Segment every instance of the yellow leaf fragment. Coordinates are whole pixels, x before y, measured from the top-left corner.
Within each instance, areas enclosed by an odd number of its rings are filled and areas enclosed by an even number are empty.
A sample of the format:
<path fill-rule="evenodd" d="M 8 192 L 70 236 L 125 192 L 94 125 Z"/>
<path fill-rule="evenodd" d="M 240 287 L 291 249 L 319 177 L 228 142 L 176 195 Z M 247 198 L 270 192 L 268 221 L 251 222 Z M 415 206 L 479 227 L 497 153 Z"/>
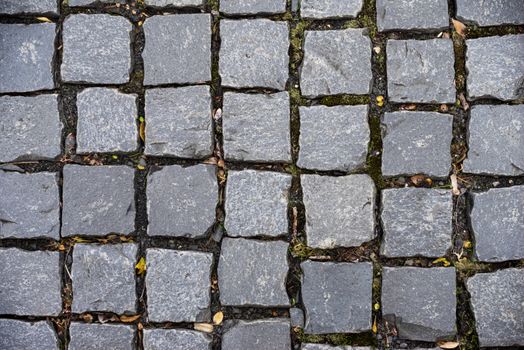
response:
<path fill-rule="evenodd" d="M 142 141 L 145 142 L 145 123 L 144 121 L 140 121 L 139 128 L 139 135 Z"/>
<path fill-rule="evenodd" d="M 137 320 L 142 316 L 140 315 L 133 315 L 129 316 L 125 315 L 121 315 L 123 316 L 120 316 L 120 321 L 124 322 L 125 323 L 131 323 Z"/>
<path fill-rule="evenodd" d="M 465 38 L 466 32 L 466 26 L 461 22 L 455 19 L 452 19 L 452 22 L 455 30 L 461 37 Z"/>
<path fill-rule="evenodd" d="M 464 248 L 468 249 L 472 247 L 472 242 L 470 241 L 464 241 L 463 246 Z"/>
<path fill-rule="evenodd" d="M 208 333 L 212 333 L 214 328 L 212 324 L 204 323 L 195 323 L 194 325 L 194 329 L 198 331 L 200 331 Z"/>
<path fill-rule="evenodd" d="M 39 21 L 43 22 L 52 23 L 53 23 L 49 18 L 45 17 L 37 17 L 36 19 Z"/>
<path fill-rule="evenodd" d="M 216 325 L 220 325 L 222 323 L 224 316 L 223 312 L 219 311 L 213 317 L 213 323 Z"/>
<path fill-rule="evenodd" d="M 453 341 L 444 341 L 442 342 L 438 342 L 438 346 L 443 349 L 454 349 L 458 347 L 459 346 L 459 342 Z"/>
<path fill-rule="evenodd" d="M 145 273 L 146 269 L 146 261 L 144 257 L 141 257 L 137 264 L 136 263 L 135 269 L 137 270 L 137 274 L 139 275 L 143 275 Z"/>
<path fill-rule="evenodd" d="M 138 166 L 137 164 L 137 169 L 140 170 L 145 170 L 145 167 L 144 166 L 139 164 Z"/>
<path fill-rule="evenodd" d="M 432 262 L 434 264 L 442 263 L 443 265 L 443 266 L 447 267 L 451 265 L 451 263 L 444 257 L 442 257 L 437 259 Z"/>
<path fill-rule="evenodd" d="M 378 311 L 380 308 L 380 304 L 379 303 L 375 303 L 374 306 L 374 310 Z"/>
<path fill-rule="evenodd" d="M 377 105 L 380 107 L 384 106 L 384 97 L 382 96 L 377 96 L 376 99 Z"/>
<path fill-rule="evenodd" d="M 376 319 L 376 318 L 375 316 L 372 327 L 372 332 L 376 334 L 378 330 Z"/>

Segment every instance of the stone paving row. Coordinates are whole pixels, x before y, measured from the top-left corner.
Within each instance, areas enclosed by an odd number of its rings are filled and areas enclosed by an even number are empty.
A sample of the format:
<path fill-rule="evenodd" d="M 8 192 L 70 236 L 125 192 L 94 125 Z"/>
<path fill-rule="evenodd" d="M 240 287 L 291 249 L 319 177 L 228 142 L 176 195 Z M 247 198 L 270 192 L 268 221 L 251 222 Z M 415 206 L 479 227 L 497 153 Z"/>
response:
<path fill-rule="evenodd" d="M 384 348 L 384 324 L 395 325 L 394 347 L 430 348 L 442 339 L 478 340 L 478 344 L 462 344 L 464 348 L 524 345 L 524 181 L 524 74 L 524 15 L 519 0 L 454 0 L 455 16 L 469 26 L 492 26 L 504 35 L 481 34 L 466 38 L 463 64 L 453 38 L 438 32 L 451 31 L 448 0 L 262 0 L 143 0 L 148 17 L 122 16 L 130 0 L 0 1 L 0 73 L 0 349 L 66 349 L 337 350 Z M 446 179 L 456 170 L 452 153 L 460 117 L 468 121 L 461 132 L 468 147 L 461 175 L 490 183 L 454 196 Z M 472 241 L 465 255 L 479 272 L 463 275 L 463 259 L 455 257 L 459 224 L 471 227 Z M 97 152 L 116 161 L 94 166 L 85 159 L 71 165 L 63 159 L 71 153 L 63 147 L 67 133 L 74 132 L 72 155 L 90 157 Z M 291 21 L 305 26 L 300 68 L 293 68 Z M 384 179 L 401 180 L 419 173 L 432 179 L 430 188 L 383 185 Z M 348 340 L 353 346 L 336 346 L 330 335 L 371 334 L 379 321 L 377 341 Z M 376 137 L 382 141 L 378 178 L 367 161 L 377 152 Z M 218 310 L 224 310 L 225 320 L 208 334 L 199 323 L 210 324 Z M 138 315 L 142 317 L 128 324 L 116 318 L 107 323 L 96 315 Z M 464 336 L 463 309 L 471 310 L 473 338 Z M 460 93 L 464 93 L 472 108 L 458 113 L 454 106 Z M 348 96 L 364 103 L 323 103 L 325 97 Z M 293 257 L 297 229 L 308 254 Z M 361 22 L 373 3 L 372 23 L 383 39 Z M 387 105 L 377 113 L 376 91 L 381 83 Z M 334 251 L 365 255 L 330 261 Z M 467 72 L 465 87 L 455 80 L 461 65 Z M 126 160 L 137 156 L 150 161 L 134 168 Z M 20 173 L 28 162 L 38 162 L 37 172 Z M 455 266 L 436 267 L 441 256 L 453 261 Z M 222 237 L 216 251 L 206 248 L 206 243 Z M 103 243 L 108 234 L 117 234 L 121 242 Z M 146 261 L 144 278 L 136 267 L 141 257 Z M 221 175 L 223 159 L 229 167 L 225 184 Z M 143 34 L 144 45 L 139 58 L 134 54 Z M 47 15 L 53 23 L 38 23 L 37 16 Z M 370 122 L 374 113 L 380 116 L 379 128 Z M 458 213 L 461 197 L 467 214 Z M 84 314 L 94 314 L 94 323 L 87 322 Z M 377 250 L 353 253 L 370 245 Z"/>

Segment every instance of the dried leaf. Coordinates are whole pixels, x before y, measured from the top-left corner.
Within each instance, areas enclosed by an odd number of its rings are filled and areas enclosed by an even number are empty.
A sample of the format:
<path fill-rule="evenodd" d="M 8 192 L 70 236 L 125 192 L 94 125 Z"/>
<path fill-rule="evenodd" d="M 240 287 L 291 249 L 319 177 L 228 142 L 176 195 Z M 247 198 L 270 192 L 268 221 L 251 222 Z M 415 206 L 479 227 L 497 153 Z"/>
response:
<path fill-rule="evenodd" d="M 135 315 L 129 316 L 123 315 L 121 316 L 120 317 L 120 321 L 124 322 L 125 323 L 131 323 L 137 320 L 142 316 L 140 315 Z"/>
<path fill-rule="evenodd" d="M 382 96 L 377 96 L 376 99 L 377 105 L 380 107 L 384 106 L 384 97 Z"/>
<path fill-rule="evenodd" d="M 100 314 L 102 315 L 98 315 L 98 321 L 103 324 L 111 321 L 115 322 L 120 320 L 119 319 L 117 316 L 113 315 L 109 316 L 104 315 Z"/>
<path fill-rule="evenodd" d="M 221 119 L 222 115 L 222 109 L 218 108 L 215 112 L 213 116 L 214 120 L 217 121 Z"/>
<path fill-rule="evenodd" d="M 194 325 L 194 329 L 198 331 L 200 331 L 208 333 L 212 333 L 214 328 L 212 324 L 204 323 L 195 323 Z"/>
<path fill-rule="evenodd" d="M 213 317 L 213 323 L 216 325 L 220 325 L 222 323 L 224 316 L 223 312 L 219 311 Z"/>
<path fill-rule="evenodd" d="M 443 264 L 443 266 L 447 267 L 451 265 L 451 263 L 444 257 L 440 257 L 442 258 L 435 259 L 432 263 L 432 264 L 436 264 L 441 263 Z"/>
<path fill-rule="evenodd" d="M 452 186 L 452 191 L 453 195 L 460 195 L 460 190 L 458 186 L 458 183 L 456 174 L 452 174 L 450 177 L 451 182 Z"/>
<path fill-rule="evenodd" d="M 403 105 L 399 108 L 402 110 L 414 110 L 416 109 L 416 105 L 414 104 L 410 104 L 406 105 Z"/>
<path fill-rule="evenodd" d="M 139 164 L 138 166 L 137 164 L 137 169 L 140 170 L 145 170 L 145 167 L 144 166 Z"/>
<path fill-rule="evenodd" d="M 373 48 L 374 52 L 377 54 L 379 54 L 381 52 L 381 48 L 377 46 Z"/>
<path fill-rule="evenodd" d="M 143 121 L 141 121 L 139 125 L 139 135 L 142 141 L 145 142 L 145 122 Z"/>
<path fill-rule="evenodd" d="M 454 349 L 458 347 L 459 346 L 459 342 L 453 341 L 446 341 L 442 342 L 439 342 L 438 345 L 440 348 L 445 349 Z"/>
<path fill-rule="evenodd" d="M 53 23 L 49 18 L 45 17 L 37 17 L 36 19 L 39 21 L 43 22 L 52 23 Z"/>
<path fill-rule="evenodd" d="M 215 157 L 211 157 L 207 159 L 202 163 L 207 164 L 216 165 L 217 163 L 217 159 Z"/>
<path fill-rule="evenodd" d="M 378 330 L 376 319 L 376 318 L 375 316 L 372 327 L 372 332 L 376 334 Z"/>
<path fill-rule="evenodd" d="M 144 257 L 141 257 L 138 263 L 136 264 L 135 269 L 137 270 L 137 274 L 139 275 L 143 275 L 145 273 L 146 269 L 146 261 Z"/>
<path fill-rule="evenodd" d="M 82 314 L 80 317 L 85 321 L 83 322 L 89 323 L 93 322 L 93 316 L 90 314 Z"/>
<path fill-rule="evenodd" d="M 470 241 L 464 241 L 463 246 L 464 248 L 468 249 L 472 247 L 472 242 Z"/>
<path fill-rule="evenodd" d="M 89 241 L 80 237 L 74 237 L 73 240 L 76 243 L 88 243 Z"/>
<path fill-rule="evenodd" d="M 418 186 L 422 185 L 426 178 L 424 175 L 415 175 L 410 178 L 410 179 L 412 183 L 416 186 Z"/>
<path fill-rule="evenodd" d="M 461 22 L 455 19 L 452 19 L 452 22 L 455 30 L 461 37 L 465 38 L 466 34 L 466 26 Z"/>
<path fill-rule="evenodd" d="M 464 111 L 467 111 L 469 108 L 469 104 L 466 99 L 463 93 L 460 93 L 458 96 L 460 103 Z"/>

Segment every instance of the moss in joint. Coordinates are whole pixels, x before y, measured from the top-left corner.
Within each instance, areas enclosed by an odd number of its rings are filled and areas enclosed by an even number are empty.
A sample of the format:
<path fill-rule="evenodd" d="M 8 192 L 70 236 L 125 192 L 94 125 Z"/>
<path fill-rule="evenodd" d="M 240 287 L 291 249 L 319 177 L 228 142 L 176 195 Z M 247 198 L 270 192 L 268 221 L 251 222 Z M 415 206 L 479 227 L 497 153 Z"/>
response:
<path fill-rule="evenodd" d="M 333 95 L 329 96 L 325 96 L 320 99 L 320 103 L 327 106 L 344 105 L 354 105 L 369 104 L 370 100 L 370 96 L 359 96 L 339 95 Z"/>

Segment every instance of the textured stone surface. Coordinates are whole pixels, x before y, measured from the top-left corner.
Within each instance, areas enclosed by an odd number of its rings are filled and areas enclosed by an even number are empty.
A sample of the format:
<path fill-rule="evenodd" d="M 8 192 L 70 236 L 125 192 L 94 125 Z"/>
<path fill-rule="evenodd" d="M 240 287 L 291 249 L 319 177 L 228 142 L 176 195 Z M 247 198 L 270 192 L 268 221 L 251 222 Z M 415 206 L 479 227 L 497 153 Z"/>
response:
<path fill-rule="evenodd" d="M 57 316 L 62 310 L 61 290 L 61 275 L 59 265 L 59 252 L 27 251 L 16 248 L 8 248 L 0 250 L 0 293 L 2 301 L 0 303 L 0 314 L 51 316 Z"/>
<path fill-rule="evenodd" d="M 454 103 L 456 93 L 454 79 L 454 53 L 451 39 L 433 39 L 429 40 L 387 40 L 387 62 L 388 96 L 391 101 L 396 102 L 437 103 Z"/>
<path fill-rule="evenodd" d="M 471 296 L 471 303 L 475 318 L 477 331 L 479 338 L 480 347 L 495 346 L 505 346 L 524 345 L 524 269 L 511 268 L 490 273 L 480 273 L 468 279 L 467 284 L 467 288 Z"/>
<path fill-rule="evenodd" d="M 174 83 L 198 83 L 211 80 L 211 18 L 209 14 L 182 14 L 176 15 L 153 16 L 144 21 L 145 45 L 142 56 L 144 61 L 144 85 L 154 85 Z"/>
<path fill-rule="evenodd" d="M 222 80 L 222 85 L 232 87 L 263 87 L 284 90 L 288 77 L 288 64 L 289 34 L 287 22 L 272 21 L 265 19 L 255 19 L 253 20 L 221 20 L 220 25 L 220 32 L 221 40 L 219 70 Z"/>
<path fill-rule="evenodd" d="M 291 324 L 292 327 L 298 327 L 303 328 L 305 323 L 304 317 L 304 313 L 301 308 L 296 307 L 294 307 L 289 309 Z"/>
<path fill-rule="evenodd" d="M 10 319 L 0 319 L 0 348 L 7 350 L 14 349 L 49 350 L 58 349 L 58 341 L 51 324 L 45 321 L 35 322 L 33 323 Z"/>
<path fill-rule="evenodd" d="M 448 29 L 449 23 L 448 4 L 447 0 L 377 0 L 377 24 L 379 31 L 390 30 L 433 29 Z"/>
<path fill-rule="evenodd" d="M 136 104 L 136 95 L 121 94 L 117 89 L 97 88 L 90 88 L 83 91 L 77 95 L 77 112 L 78 116 L 77 129 L 77 153 L 100 152 L 130 152 L 137 149 L 138 129 L 136 123 L 138 115 Z"/>
<path fill-rule="evenodd" d="M 145 103 L 146 129 L 145 153 L 149 155 L 164 156 L 174 156 L 186 158 L 204 158 L 211 155 L 213 148 L 211 110 L 211 95 L 207 86 L 193 86 L 189 87 L 154 89 L 146 90 Z"/>
<path fill-rule="evenodd" d="M 385 113 L 382 123 L 383 146 L 382 165 L 382 172 L 384 176 L 421 173 L 431 176 L 446 177 L 451 169 L 451 157 L 450 153 L 453 117 L 450 115 L 431 112 L 395 112 L 391 113 Z"/>
<path fill-rule="evenodd" d="M 291 350 L 290 327 L 289 321 L 284 319 L 265 319 L 267 320 L 243 321 L 238 321 L 224 332 L 222 340 L 222 348 L 229 350 L 243 350 L 247 349 L 254 350 Z"/>
<path fill-rule="evenodd" d="M 103 84 L 119 84 L 128 82 L 131 64 L 130 33 L 132 29 L 131 23 L 125 17 L 103 14 L 76 14 L 66 18 L 63 25 L 63 55 L 61 69 L 62 80 L 70 82 L 83 82 Z"/>
<path fill-rule="evenodd" d="M 225 13 L 232 14 L 247 14 L 270 13 L 284 13 L 286 10 L 286 0 L 266 0 L 262 1 L 258 0 L 222 0 L 220 4 L 220 10 Z"/>
<path fill-rule="evenodd" d="M 127 0 L 67 0 L 67 4 L 72 7 L 79 6 L 83 6 L 95 4 L 99 3 L 108 4 L 112 4 L 116 3 L 125 4 Z"/>
<path fill-rule="evenodd" d="M 204 0 L 145 0 L 145 5 L 157 6 L 161 7 L 162 6 L 198 6 L 204 4 Z"/>
<path fill-rule="evenodd" d="M 2 130 L 2 136 L 0 139 L 0 162 L 30 159 L 53 159 L 60 155 L 61 150 L 61 146 L 60 142 L 61 138 L 62 124 L 60 120 L 58 108 L 57 95 L 41 95 L 37 96 L 0 96 L 0 130 Z"/>
<path fill-rule="evenodd" d="M 303 197 L 306 213 L 306 231 L 308 246 L 326 249 L 337 247 L 346 247 L 357 246 L 374 238 L 374 226 L 375 188 L 372 179 L 367 175 L 354 175 L 339 177 L 331 177 L 315 175 L 302 175 L 301 180 L 303 191 Z"/>
<path fill-rule="evenodd" d="M 83 350 L 87 349 L 92 350 L 102 350 L 106 349 L 119 350 L 130 350 L 134 348 L 134 332 L 132 327 L 125 325 L 103 324 L 86 324 L 73 322 L 70 326 L 69 330 L 70 336 L 69 350 Z"/>
<path fill-rule="evenodd" d="M 456 3 L 457 17 L 463 20 L 475 22 L 477 24 L 481 26 L 487 26 L 507 24 L 524 24 L 524 17 L 523 4 L 521 0 L 492 0 L 488 1 L 470 0 L 457 0 Z"/>
<path fill-rule="evenodd" d="M 370 350 L 375 349 L 371 347 L 353 346 L 335 346 L 324 344 L 315 344 L 311 343 L 309 344 L 302 344 L 301 350 Z"/>
<path fill-rule="evenodd" d="M 455 268 L 427 268 L 405 267 L 384 267 L 382 282 L 382 312 L 385 317 L 396 316 L 396 325 L 400 338 L 433 342 L 441 338 L 452 338 L 456 332 L 456 295 Z"/>
<path fill-rule="evenodd" d="M 363 0 L 346 0 L 342 1 L 338 0 L 301 0 L 301 16 L 304 18 L 325 18 L 348 17 L 356 17 L 361 10 L 363 5 Z"/>
<path fill-rule="evenodd" d="M 218 199 L 218 187 L 214 165 L 198 165 L 185 168 L 178 165 L 171 165 L 151 173 L 148 177 L 147 192 L 148 222 L 148 235 L 188 237 L 196 238 L 205 236 L 206 232 L 215 223 L 215 210 Z"/>
<path fill-rule="evenodd" d="M 499 37 L 490 37 L 467 40 L 466 61 L 466 68 L 468 72 L 467 83 L 468 95 L 472 98 L 491 97 L 503 100 L 510 100 L 524 97 L 524 34 L 519 35 L 510 35 Z"/>
<path fill-rule="evenodd" d="M 229 171 L 226 189 L 226 200 L 225 207 L 226 215 L 224 224 L 229 236 L 237 237 L 242 236 L 248 237 L 259 236 L 279 236 L 284 234 L 288 231 L 287 210 L 288 191 L 291 185 L 291 175 L 276 173 L 249 170 L 243 171 Z"/>
<path fill-rule="evenodd" d="M 322 95 L 349 94 L 366 94 L 370 92 L 372 75 L 371 68 L 371 42 L 364 29 L 348 29 L 344 30 L 320 31 L 305 31 L 304 58 L 301 73 L 301 91 L 304 96 L 313 97 Z"/>
<path fill-rule="evenodd" d="M 472 228 L 475 236 L 476 250 L 477 255 L 480 261 L 489 261 L 494 262 L 508 260 L 515 260 L 524 258 L 524 186 L 515 186 L 507 188 L 492 189 L 485 192 L 473 194 L 473 208 L 470 215 Z"/>
<path fill-rule="evenodd" d="M 451 191 L 445 190 L 418 188 L 404 188 L 382 190 L 382 210 L 381 217 L 384 234 L 384 241 L 381 247 L 381 254 L 391 257 L 402 257 L 419 255 L 429 257 L 437 257 L 445 255 L 447 249 L 451 247 L 452 223 L 452 211 L 453 207 Z"/>
<path fill-rule="evenodd" d="M 365 165 L 370 135 L 367 114 L 368 110 L 367 106 L 336 106 L 332 107 L 320 106 L 300 107 L 300 152 L 297 165 L 302 168 L 324 170 L 332 170 L 351 171 Z"/>
<path fill-rule="evenodd" d="M 482 105 L 478 105 L 471 108 L 471 115 L 469 123 L 468 148 L 468 156 L 464 163 L 464 171 L 469 173 L 486 174 L 494 174 L 512 176 L 516 176 L 524 174 L 524 105 L 516 105 L 512 106 L 502 105 L 496 106 Z"/>
<path fill-rule="evenodd" d="M 83 235 L 106 235 L 110 233 L 128 234 L 134 230 L 135 211 L 134 186 L 134 169 L 124 166 L 93 166 L 65 165 L 63 172 L 64 176 L 63 195 L 62 228 L 62 236 Z"/>
<path fill-rule="evenodd" d="M 75 244 L 73 251 L 73 262 L 71 271 L 73 291 L 72 312 L 79 313 L 90 311 L 106 311 L 118 314 L 135 312 L 135 266 L 137 258 L 137 246 L 133 244 L 100 245 L 96 244 Z"/>
<path fill-rule="evenodd" d="M 59 240 L 60 218 L 59 188 L 57 182 L 57 174 L 53 173 L 41 173 L 27 174 L 11 173 L 0 171 L 0 238 L 24 238 L 47 237 Z"/>
<path fill-rule="evenodd" d="M 210 320 L 210 288 L 211 268 L 213 257 L 211 253 L 206 253 L 190 251 L 179 251 L 163 249 L 147 249 L 147 266 L 146 285 L 147 291 L 149 320 L 155 322 L 204 322 Z"/>
<path fill-rule="evenodd" d="M 211 350 L 211 338 L 206 334 L 194 331 L 182 329 L 144 329 L 144 337 L 143 341 L 145 350 Z"/>
<path fill-rule="evenodd" d="M 228 93 L 224 94 L 223 117 L 223 123 L 224 157 L 229 160 L 273 162 L 291 162 L 290 119 L 290 104 L 288 92 L 281 93 L 259 95 L 235 93 Z"/>
<path fill-rule="evenodd" d="M 57 3 L 55 0 L 2 0 L 0 3 L 0 13 L 5 14 L 28 13 L 52 13 L 56 14 L 58 12 Z"/>
<path fill-rule="evenodd" d="M 340 333 L 354 333 L 368 331 L 371 327 L 372 272 L 373 268 L 370 263 L 338 263 L 306 261 L 300 265 L 303 271 L 302 286 L 302 297 L 306 312 L 305 332 L 311 334 Z"/>
<path fill-rule="evenodd" d="M 225 238 L 222 242 L 220 258 L 218 268 L 218 279 L 220 291 L 220 300 L 222 305 L 245 306 L 289 306 L 289 299 L 286 290 L 286 279 L 288 271 L 287 255 L 288 245 L 283 242 L 268 242 L 240 239 Z"/>
<path fill-rule="evenodd" d="M 0 24 L 0 93 L 9 92 L 24 92 L 54 88 L 52 69 L 52 65 L 54 50 L 55 30 L 56 24 L 46 23 L 28 25 L 20 24 Z"/>

